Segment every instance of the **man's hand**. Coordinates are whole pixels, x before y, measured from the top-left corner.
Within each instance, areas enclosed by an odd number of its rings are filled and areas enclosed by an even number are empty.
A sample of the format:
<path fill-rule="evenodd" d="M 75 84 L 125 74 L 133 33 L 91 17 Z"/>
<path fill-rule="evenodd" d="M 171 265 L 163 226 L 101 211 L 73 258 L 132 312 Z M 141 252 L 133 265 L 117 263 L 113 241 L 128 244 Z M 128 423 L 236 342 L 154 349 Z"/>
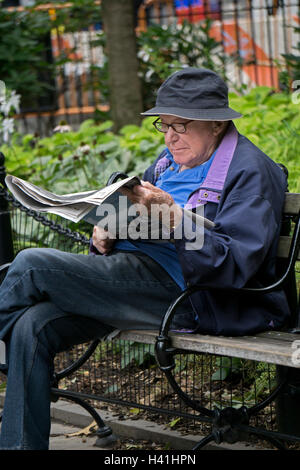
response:
<path fill-rule="evenodd" d="M 144 205 L 150 213 L 151 205 L 156 204 L 166 204 L 171 207 L 174 203 L 172 196 L 166 192 L 148 182 L 141 181 L 141 185 L 136 185 L 131 189 L 122 187 L 118 190 L 128 197 L 132 203 L 136 203 Z"/>
<path fill-rule="evenodd" d="M 169 227 L 171 228 L 179 224 L 182 218 L 182 209 L 174 201 L 173 197 L 168 193 L 155 186 L 148 182 L 142 181 L 140 185 L 135 185 L 131 190 L 123 187 L 119 189 L 120 192 L 128 197 L 132 203 L 142 204 L 147 209 L 149 216 L 151 213 L 155 215 L 157 211 L 165 215 L 165 220 L 169 220 Z"/>
<path fill-rule="evenodd" d="M 104 255 L 109 253 L 111 251 L 116 240 L 117 239 L 113 238 L 109 232 L 98 226 L 94 226 L 92 238 L 93 244 L 97 249 L 100 253 L 104 254 Z"/>

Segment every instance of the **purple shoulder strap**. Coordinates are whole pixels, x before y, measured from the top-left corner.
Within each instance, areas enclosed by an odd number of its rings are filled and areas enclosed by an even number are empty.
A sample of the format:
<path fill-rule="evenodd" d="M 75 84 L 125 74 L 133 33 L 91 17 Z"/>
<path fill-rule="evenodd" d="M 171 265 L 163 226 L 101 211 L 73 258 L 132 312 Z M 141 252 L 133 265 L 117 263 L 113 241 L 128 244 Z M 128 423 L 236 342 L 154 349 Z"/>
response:
<path fill-rule="evenodd" d="M 198 206 L 207 202 L 213 202 L 218 203 L 220 198 L 220 194 L 223 188 L 225 180 L 238 140 L 238 133 L 233 123 L 231 123 L 230 127 L 221 142 L 205 179 L 200 188 L 192 195 L 187 204 L 189 208 Z"/>

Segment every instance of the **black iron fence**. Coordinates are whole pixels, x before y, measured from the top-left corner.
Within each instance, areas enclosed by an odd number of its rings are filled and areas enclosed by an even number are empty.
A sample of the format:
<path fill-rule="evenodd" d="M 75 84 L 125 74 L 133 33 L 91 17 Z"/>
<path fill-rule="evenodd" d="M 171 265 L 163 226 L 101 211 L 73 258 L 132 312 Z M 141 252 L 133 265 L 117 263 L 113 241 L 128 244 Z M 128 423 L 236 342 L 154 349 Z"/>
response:
<path fill-rule="evenodd" d="M 225 56 L 234 56 L 235 60 L 231 63 L 227 71 L 235 83 L 249 85 L 265 85 L 279 89 L 280 84 L 279 72 L 284 63 L 282 55 L 290 53 L 299 40 L 298 33 L 292 28 L 299 25 L 300 20 L 299 15 L 300 2 L 291 0 L 274 1 L 262 0 L 196 0 L 154 1 L 149 0 L 143 10 L 143 25 L 145 29 L 152 22 L 158 22 L 163 25 L 167 25 L 175 21 L 180 25 L 185 21 L 197 24 L 208 17 L 213 21 L 209 35 L 221 42 L 223 51 Z"/>
<path fill-rule="evenodd" d="M 286 79 L 291 73 L 282 55 L 292 53 L 299 40 L 299 22 L 300 0 L 294 0 L 174 0 L 145 0 L 136 2 L 137 34 L 154 24 L 159 24 L 164 28 L 176 24 L 179 29 L 185 21 L 197 28 L 207 18 L 212 21 L 208 36 L 219 42 L 224 59 L 224 71 L 230 82 L 239 89 L 259 85 L 271 86 L 277 89 L 286 85 Z M 44 98 L 31 103 L 26 102 L 26 106 L 18 117 L 21 132 L 37 132 L 41 135 L 50 133 L 57 124 L 63 120 L 76 126 L 86 118 L 93 116 L 96 110 L 100 117 L 109 111 L 106 82 L 106 59 L 103 46 L 102 27 L 99 2 L 95 2 L 89 13 L 72 10 L 72 5 L 65 2 L 43 5 L 39 7 L 48 19 L 49 26 L 47 35 L 43 39 L 47 53 L 45 59 L 51 62 L 53 66 L 51 74 L 42 74 L 40 79 L 46 83 L 47 92 Z M 68 11 L 69 7 L 70 13 L 68 22 L 62 12 Z"/>

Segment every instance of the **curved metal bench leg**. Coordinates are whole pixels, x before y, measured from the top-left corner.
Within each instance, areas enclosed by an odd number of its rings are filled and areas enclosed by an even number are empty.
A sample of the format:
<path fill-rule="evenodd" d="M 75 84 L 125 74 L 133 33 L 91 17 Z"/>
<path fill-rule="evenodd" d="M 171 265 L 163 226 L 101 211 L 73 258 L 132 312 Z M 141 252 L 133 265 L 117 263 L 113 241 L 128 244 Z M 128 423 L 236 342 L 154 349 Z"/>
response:
<path fill-rule="evenodd" d="M 83 399 L 82 394 L 77 392 L 59 389 L 58 386 L 59 381 L 64 378 L 69 376 L 80 368 L 90 357 L 94 352 L 100 341 L 99 339 L 92 340 L 92 342 L 82 356 L 81 356 L 70 365 L 63 370 L 54 373 L 52 380 L 51 394 L 52 401 L 56 401 L 61 397 L 73 401 L 85 409 L 91 416 L 98 426 L 96 433 L 97 439 L 95 445 L 101 447 L 108 447 L 115 443 L 117 439 L 114 435 L 111 428 L 105 424 L 100 416 L 93 406 Z"/>
<path fill-rule="evenodd" d="M 215 440 L 214 434 L 212 433 L 200 440 L 200 442 L 196 444 L 197 445 L 193 447 L 192 450 L 198 450 L 202 448 L 210 442 L 214 440 Z"/>
<path fill-rule="evenodd" d="M 102 447 L 108 447 L 117 441 L 117 439 L 113 432 L 111 428 L 105 424 L 101 417 L 95 409 L 94 407 L 84 400 L 75 392 L 60 389 L 52 387 L 51 389 L 51 393 L 55 398 L 55 402 L 60 396 L 74 402 L 84 408 L 91 416 L 96 423 L 98 427 L 97 431 L 95 433 L 97 437 L 95 444 L 95 446 Z"/>

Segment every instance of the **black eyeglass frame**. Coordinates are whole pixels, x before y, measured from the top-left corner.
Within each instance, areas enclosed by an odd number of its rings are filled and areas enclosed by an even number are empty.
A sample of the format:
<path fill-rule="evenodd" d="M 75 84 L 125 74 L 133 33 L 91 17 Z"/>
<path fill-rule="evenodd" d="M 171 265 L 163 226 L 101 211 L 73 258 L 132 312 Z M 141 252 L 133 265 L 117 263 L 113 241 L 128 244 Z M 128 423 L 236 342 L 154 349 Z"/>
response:
<path fill-rule="evenodd" d="M 157 118 L 153 123 L 154 126 L 156 130 L 163 133 L 167 133 L 170 126 L 176 133 L 182 133 L 182 134 L 186 132 L 186 125 L 195 120 L 190 120 L 183 123 L 173 123 L 171 124 L 163 123 L 160 121 L 160 118 Z M 158 128 L 157 125 L 158 121 L 159 122 L 162 124 L 163 124 L 169 128 L 165 131 L 162 131 L 164 130 Z M 174 126 L 179 125 L 183 126 L 184 130 L 183 131 L 179 131 L 174 128 Z"/>

